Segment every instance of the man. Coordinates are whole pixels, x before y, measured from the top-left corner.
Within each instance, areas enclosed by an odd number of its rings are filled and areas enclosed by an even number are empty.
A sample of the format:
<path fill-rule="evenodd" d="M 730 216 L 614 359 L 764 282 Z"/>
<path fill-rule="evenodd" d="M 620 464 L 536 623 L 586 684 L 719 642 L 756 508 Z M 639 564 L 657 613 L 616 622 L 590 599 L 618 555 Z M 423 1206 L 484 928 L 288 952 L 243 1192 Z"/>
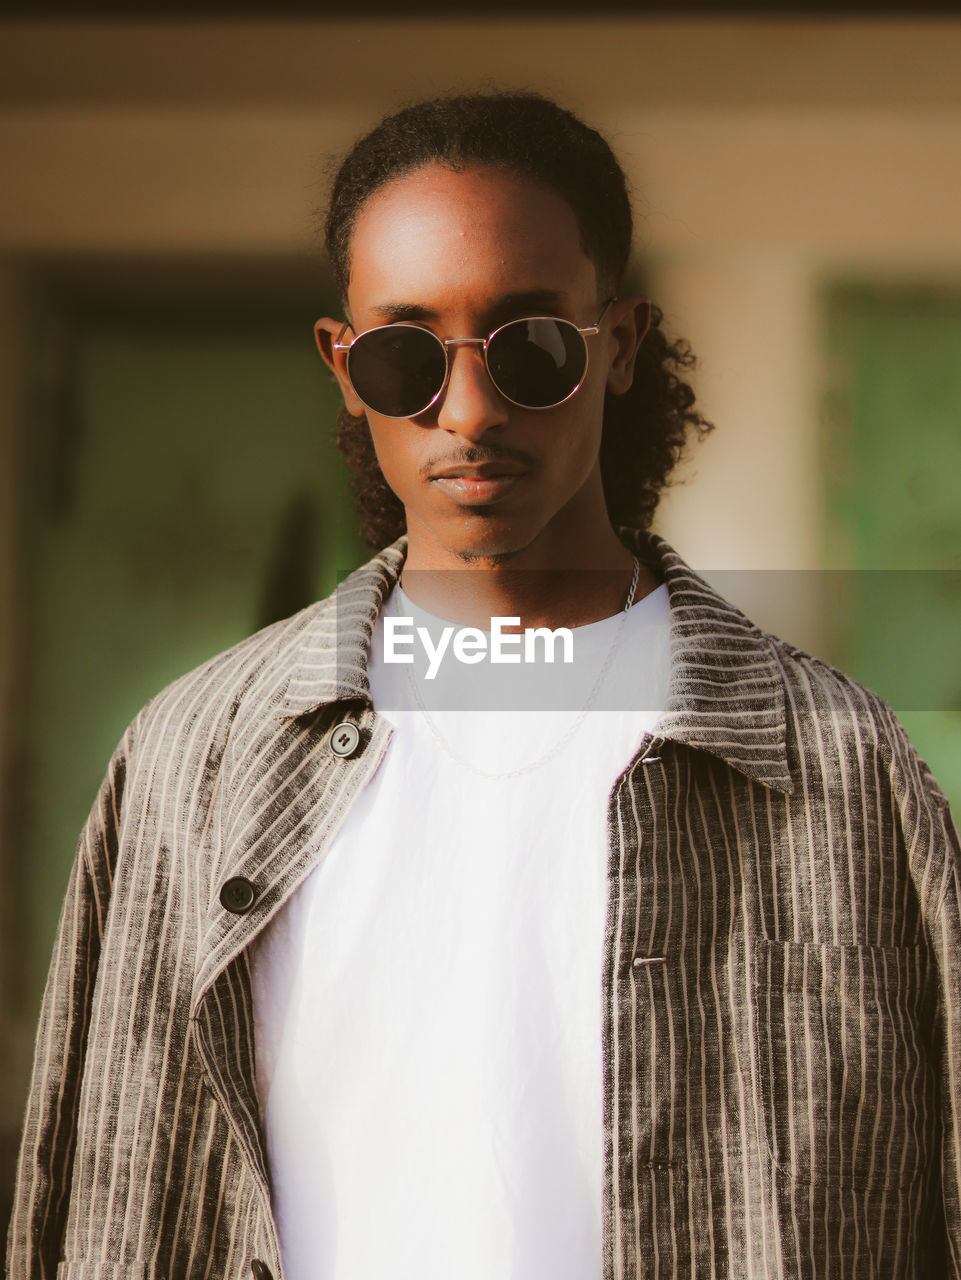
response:
<path fill-rule="evenodd" d="M 681 376 L 687 354 L 666 342 L 646 298 L 619 295 L 630 244 L 630 212 L 622 174 L 602 138 L 536 95 L 480 95 L 420 104 L 385 120 L 350 153 L 335 182 L 326 235 L 347 316 L 320 320 L 316 339 L 344 394 L 341 443 L 360 474 L 359 506 L 373 541 L 391 544 L 322 603 L 258 635 L 162 692 L 127 731 L 81 841 L 58 938 L 39 1036 L 9 1251 L 11 1276 L 105 1277 L 539 1277 L 961 1275 L 957 1015 L 961 1005 L 961 852 L 945 801 L 886 706 L 840 674 L 758 630 L 645 529 L 687 433 L 704 428 Z M 558 655 L 569 636 L 576 663 L 535 661 L 538 640 Z"/>

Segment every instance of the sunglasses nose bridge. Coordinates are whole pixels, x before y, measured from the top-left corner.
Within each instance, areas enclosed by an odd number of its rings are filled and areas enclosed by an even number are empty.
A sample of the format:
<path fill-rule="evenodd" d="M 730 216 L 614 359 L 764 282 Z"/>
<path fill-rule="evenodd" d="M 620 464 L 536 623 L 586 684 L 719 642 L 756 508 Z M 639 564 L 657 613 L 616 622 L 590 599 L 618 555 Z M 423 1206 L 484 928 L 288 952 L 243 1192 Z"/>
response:
<path fill-rule="evenodd" d="M 472 440 L 478 440 L 492 427 L 506 420 L 507 402 L 491 376 L 486 360 L 487 338 L 467 338 L 443 340 L 447 357 L 447 374 L 443 388 L 437 399 L 439 407 L 438 425 Z M 457 358 L 455 351 L 449 349 L 459 347 L 481 348 L 470 359 Z"/>
<path fill-rule="evenodd" d="M 490 337 L 481 337 L 450 338 L 441 340 L 447 354 L 447 375 L 445 379 L 445 390 L 450 380 L 453 364 L 452 354 L 448 349 L 453 348 L 474 346 L 481 349 L 479 353 L 485 376 L 491 385 L 498 398 L 503 399 L 504 395 L 492 373 L 488 359 L 488 348 Z"/>
<path fill-rule="evenodd" d="M 477 347 L 481 349 L 478 353 L 481 366 L 487 379 L 493 384 L 495 391 L 500 394 L 499 389 L 493 379 L 487 359 L 487 354 L 489 338 L 484 337 L 467 337 L 465 338 L 453 338 L 441 340 L 445 350 L 447 368 L 445 380 L 444 391 L 450 381 L 453 370 L 454 358 L 454 353 L 450 348 L 471 347 Z"/>

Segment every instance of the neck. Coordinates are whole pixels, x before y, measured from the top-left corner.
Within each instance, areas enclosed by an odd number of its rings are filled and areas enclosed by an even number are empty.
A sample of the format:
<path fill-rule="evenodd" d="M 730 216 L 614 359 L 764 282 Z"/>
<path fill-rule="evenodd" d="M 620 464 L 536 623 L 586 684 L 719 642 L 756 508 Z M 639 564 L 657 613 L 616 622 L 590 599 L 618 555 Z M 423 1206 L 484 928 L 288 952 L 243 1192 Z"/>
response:
<path fill-rule="evenodd" d="M 492 617 L 518 617 L 520 627 L 578 627 L 614 615 L 625 607 L 634 569 L 634 556 L 621 542 L 608 522 L 592 537 L 568 538 L 563 546 L 543 537 L 520 551 L 466 554 L 443 548 L 411 529 L 401 584 L 408 597 L 425 610 L 454 623 L 488 629 Z M 634 602 L 650 592 L 658 583 L 651 572 L 641 565 Z"/>

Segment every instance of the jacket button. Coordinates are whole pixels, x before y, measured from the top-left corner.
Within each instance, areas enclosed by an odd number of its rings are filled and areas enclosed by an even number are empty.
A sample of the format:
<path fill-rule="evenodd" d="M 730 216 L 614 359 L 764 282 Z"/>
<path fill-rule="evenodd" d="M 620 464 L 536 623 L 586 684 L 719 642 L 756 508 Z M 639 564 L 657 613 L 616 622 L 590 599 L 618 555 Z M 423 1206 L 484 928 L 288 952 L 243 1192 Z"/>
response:
<path fill-rule="evenodd" d="M 344 722 L 335 726 L 331 732 L 329 739 L 330 746 L 334 754 L 340 757 L 350 757 L 356 753 L 360 745 L 360 733 L 356 725 L 350 722 Z"/>
<path fill-rule="evenodd" d="M 262 1261 L 258 1259 L 253 1259 L 251 1265 L 251 1274 L 254 1280 L 272 1280 L 272 1275 L 268 1266 Z"/>
<path fill-rule="evenodd" d="M 250 910 L 255 901 L 256 895 L 253 884 L 244 877 L 233 877 L 224 883 L 219 894 L 219 899 L 222 906 L 228 911 L 235 914 L 243 914 Z"/>

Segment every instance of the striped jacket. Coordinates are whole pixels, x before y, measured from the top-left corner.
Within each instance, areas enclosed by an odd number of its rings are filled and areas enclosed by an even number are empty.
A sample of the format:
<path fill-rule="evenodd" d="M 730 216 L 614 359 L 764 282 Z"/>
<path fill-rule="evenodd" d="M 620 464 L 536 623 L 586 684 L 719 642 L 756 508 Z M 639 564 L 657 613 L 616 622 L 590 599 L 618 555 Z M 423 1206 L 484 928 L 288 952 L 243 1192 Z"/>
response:
<path fill-rule="evenodd" d="M 603 1278 L 656 1277 L 961 1277 L 961 1133 L 957 1092 L 961 1084 L 961 853 L 945 800 L 886 705 L 838 672 L 760 631 L 717 595 L 658 538 L 630 535 L 670 590 L 672 658 L 669 704 L 658 729 L 616 781 L 609 802 L 609 911 L 603 970 L 605 1147 Z M 387 750 L 391 728 L 372 710 L 364 666 L 373 622 L 404 561 L 401 541 L 346 580 L 332 597 L 260 633 L 166 689 L 140 714 L 123 739 L 81 839 L 60 924 L 40 1025 L 7 1258 L 11 1280 L 242 1280 L 282 1276 L 255 1084 L 249 944 L 317 862 Z"/>

